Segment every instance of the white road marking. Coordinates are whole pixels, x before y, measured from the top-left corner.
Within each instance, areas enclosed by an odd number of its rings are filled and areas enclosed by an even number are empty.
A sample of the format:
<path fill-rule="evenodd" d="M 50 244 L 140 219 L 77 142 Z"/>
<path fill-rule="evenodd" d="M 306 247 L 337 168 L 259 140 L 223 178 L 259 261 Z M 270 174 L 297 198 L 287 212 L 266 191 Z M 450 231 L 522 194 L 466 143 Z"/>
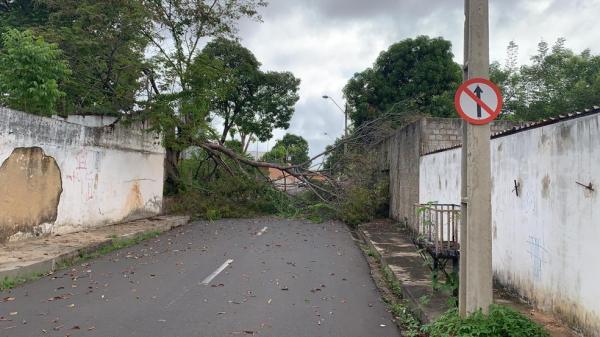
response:
<path fill-rule="evenodd" d="M 232 259 L 228 259 L 230 260 L 225 261 L 220 267 L 207 277 L 201 282 L 202 285 L 206 285 L 210 284 L 210 282 L 224 270 L 235 260 Z"/>
<path fill-rule="evenodd" d="M 266 225 L 264 228 L 259 231 L 256 235 L 256 236 L 260 236 L 265 233 L 268 228 Z"/>

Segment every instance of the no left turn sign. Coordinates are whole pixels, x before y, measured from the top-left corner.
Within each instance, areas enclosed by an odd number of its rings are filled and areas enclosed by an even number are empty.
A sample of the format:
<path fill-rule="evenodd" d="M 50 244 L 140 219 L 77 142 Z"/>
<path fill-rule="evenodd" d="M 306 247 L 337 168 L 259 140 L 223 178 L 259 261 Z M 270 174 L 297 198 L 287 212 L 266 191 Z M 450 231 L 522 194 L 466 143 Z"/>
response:
<path fill-rule="evenodd" d="M 503 102 L 501 93 L 499 89 L 495 84 L 488 80 L 483 78 L 473 78 L 463 83 L 456 92 L 455 99 L 455 106 L 460 116 L 471 124 L 482 125 L 489 123 L 498 117 L 501 111 Z"/>

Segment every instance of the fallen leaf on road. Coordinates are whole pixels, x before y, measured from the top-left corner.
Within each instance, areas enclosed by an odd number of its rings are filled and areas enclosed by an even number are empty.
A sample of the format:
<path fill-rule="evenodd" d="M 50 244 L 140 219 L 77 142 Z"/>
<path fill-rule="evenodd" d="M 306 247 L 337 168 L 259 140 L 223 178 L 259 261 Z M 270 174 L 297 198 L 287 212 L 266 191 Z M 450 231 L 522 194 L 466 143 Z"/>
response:
<path fill-rule="evenodd" d="M 55 296 L 53 297 L 48 299 L 47 301 L 53 301 L 67 299 L 69 298 L 71 294 L 64 294 L 62 295 Z"/>
<path fill-rule="evenodd" d="M 69 308 L 71 308 L 75 307 L 75 304 L 72 304 L 68 305 Z"/>
<path fill-rule="evenodd" d="M 18 312 L 10 312 L 9 315 L 13 316 L 18 314 Z"/>
<path fill-rule="evenodd" d="M 13 301 L 16 299 L 13 297 L 6 297 L 0 301 L 1 302 L 8 302 Z"/>

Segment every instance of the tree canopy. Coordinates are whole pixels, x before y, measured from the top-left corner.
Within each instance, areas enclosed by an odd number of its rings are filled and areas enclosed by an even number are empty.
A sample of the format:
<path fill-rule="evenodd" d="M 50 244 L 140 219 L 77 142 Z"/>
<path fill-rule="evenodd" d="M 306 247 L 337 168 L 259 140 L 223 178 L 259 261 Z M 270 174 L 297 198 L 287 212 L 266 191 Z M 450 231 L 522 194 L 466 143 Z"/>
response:
<path fill-rule="evenodd" d="M 0 102 L 12 108 L 23 110 L 42 115 L 50 115 L 55 112 L 57 101 L 66 94 L 59 89 L 59 83 L 68 78 L 70 71 L 67 64 L 64 60 L 61 50 L 56 45 L 45 42 L 42 38 L 35 37 L 30 30 L 20 31 L 12 29 L 2 34 L 2 43 L 3 47 L 0 51 Z"/>
<path fill-rule="evenodd" d="M 280 164 L 299 165 L 306 164 L 309 160 L 309 146 L 307 141 L 303 137 L 288 133 L 282 139 L 277 141 L 274 147 L 268 152 L 263 155 L 263 161 L 271 162 Z"/>
<path fill-rule="evenodd" d="M 223 120 L 223 125 L 220 134 L 220 143 L 224 142 L 228 135 L 239 135 L 243 148 L 246 149 L 252 137 L 256 137 L 259 141 L 265 141 L 271 138 L 273 129 L 278 128 L 288 129 L 295 105 L 299 98 L 298 93 L 300 81 L 288 72 L 264 72 L 259 69 L 261 65 L 251 51 L 244 47 L 238 41 L 222 38 L 217 38 L 206 45 L 199 57 L 202 62 L 207 61 L 220 65 L 221 75 L 212 88 L 217 91 L 212 94 L 211 111 Z"/>
<path fill-rule="evenodd" d="M 600 104 L 600 56 L 592 55 L 590 50 L 585 50 L 581 53 L 577 54 L 565 47 L 565 39 L 560 38 L 551 48 L 544 40 L 538 44 L 538 53 L 531 58 L 533 64 L 518 66 L 516 60 L 518 53 L 518 47 L 513 41 L 509 45 L 507 50 L 508 58 L 506 65 L 502 66 L 496 61 L 491 67 L 491 79 L 500 86 L 504 96 L 505 102 L 503 114 L 504 118 L 525 121 L 533 121 L 551 117 Z"/>
<path fill-rule="evenodd" d="M 104 114 L 119 115 L 132 112 L 136 105 L 136 100 L 142 87 L 143 70 L 146 62 L 144 53 L 149 41 L 142 32 L 150 24 L 148 13 L 138 0 L 113 0 L 102 2 L 90 0 L 25 0 L 5 3 L 0 9 L 0 22 L 6 25 L 20 30 L 29 29 L 37 36 L 43 37 L 47 41 L 58 44 L 69 64 L 69 68 L 78 76 L 72 76 L 60 84 L 65 93 L 58 112 L 62 114 Z"/>
<path fill-rule="evenodd" d="M 357 127 L 362 124 L 394 109 L 401 110 L 409 110 L 439 117 L 449 117 L 455 115 L 453 104 L 453 95 L 462 78 L 461 67 L 454 62 L 450 42 L 441 38 L 430 38 L 426 36 L 420 36 L 414 39 L 407 39 L 393 45 L 387 50 L 381 53 L 372 67 L 354 75 L 343 90 L 351 109 L 350 116 Z"/>

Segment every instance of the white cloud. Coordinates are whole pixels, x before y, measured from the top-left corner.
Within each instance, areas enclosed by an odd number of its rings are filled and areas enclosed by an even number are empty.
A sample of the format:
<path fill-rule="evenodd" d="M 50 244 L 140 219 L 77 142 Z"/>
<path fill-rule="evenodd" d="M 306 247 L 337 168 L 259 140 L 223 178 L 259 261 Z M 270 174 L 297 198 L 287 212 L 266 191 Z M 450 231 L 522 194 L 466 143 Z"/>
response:
<path fill-rule="evenodd" d="M 343 135 L 344 118 L 335 105 L 320 98 L 326 93 L 343 104 L 342 88 L 351 76 L 371 65 L 379 53 L 393 43 L 409 37 L 420 35 L 441 36 L 452 42 L 456 61 L 462 64 L 463 32 L 463 1 L 433 0 L 429 1 L 415 0 L 271 0 L 271 5 L 263 13 L 264 24 L 245 22 L 240 26 L 240 34 L 244 45 L 253 51 L 266 70 L 289 70 L 302 80 L 299 103 L 289 131 L 303 136 L 310 142 L 312 155 L 319 152 L 337 136 Z M 538 42 L 543 39 L 551 44 L 560 37 L 567 37 L 567 47 L 579 52 L 590 47 L 595 54 L 600 53 L 597 43 L 600 39 L 600 0 L 503 0 L 490 2 L 490 54 L 492 59 L 504 62 L 507 44 L 513 39 L 520 47 L 519 61 L 524 64 L 536 51 Z M 285 131 L 276 131 L 276 137 L 281 138 Z M 261 144 L 261 150 L 266 149 L 266 144 Z"/>

